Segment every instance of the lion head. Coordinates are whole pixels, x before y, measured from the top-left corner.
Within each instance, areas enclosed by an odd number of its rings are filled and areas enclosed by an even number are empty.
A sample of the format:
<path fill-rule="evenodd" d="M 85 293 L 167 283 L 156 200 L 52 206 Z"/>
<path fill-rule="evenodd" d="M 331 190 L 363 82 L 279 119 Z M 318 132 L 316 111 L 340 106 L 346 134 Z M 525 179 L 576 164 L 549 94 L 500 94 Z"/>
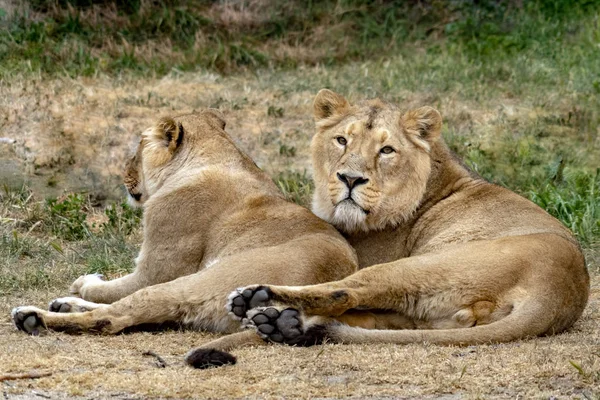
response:
<path fill-rule="evenodd" d="M 423 199 L 431 171 L 431 149 L 440 139 L 442 120 L 439 112 L 430 107 L 423 107 L 402 113 L 397 107 L 377 99 L 351 105 L 344 97 L 324 88 L 317 95 L 314 102 L 314 113 L 317 129 L 311 145 L 314 170 L 315 190 L 313 201 L 313 212 L 346 233 L 381 229 L 400 224 L 413 214 Z"/>
<path fill-rule="evenodd" d="M 231 142 L 224 130 L 225 122 L 222 116 L 218 110 L 209 109 L 199 113 L 184 115 L 173 118 L 161 118 L 155 126 L 143 132 L 136 153 L 127 161 L 123 176 L 123 180 L 129 196 L 130 203 L 137 206 L 141 205 L 163 185 L 166 179 L 185 167 L 191 167 L 194 162 L 209 162 L 210 155 L 202 152 L 207 147 L 195 145 L 200 141 L 210 140 L 210 137 L 218 136 Z"/>

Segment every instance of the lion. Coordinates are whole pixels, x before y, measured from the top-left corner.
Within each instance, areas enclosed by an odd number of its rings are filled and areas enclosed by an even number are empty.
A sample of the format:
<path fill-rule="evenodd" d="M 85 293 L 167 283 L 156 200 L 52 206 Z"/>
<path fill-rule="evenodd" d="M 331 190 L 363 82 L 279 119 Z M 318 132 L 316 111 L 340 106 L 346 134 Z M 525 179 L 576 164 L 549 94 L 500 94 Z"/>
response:
<path fill-rule="evenodd" d="M 358 270 L 356 253 L 334 227 L 315 216 L 307 209 L 286 200 L 271 178 L 237 147 L 225 131 L 225 121 L 217 110 L 208 109 L 203 112 L 162 119 L 151 129 L 144 132 L 136 153 L 127 164 L 124 181 L 132 201 L 143 206 L 143 240 L 134 272 L 121 278 L 105 281 L 96 275 L 84 275 L 71 285 L 71 292 L 81 297 L 61 298 L 50 303 L 50 312 L 29 306 L 15 308 L 11 315 L 18 329 L 33 334 L 45 329 L 73 333 L 115 334 L 136 326 L 172 323 L 212 332 L 231 333 L 239 330 L 239 324 L 228 317 L 225 305 L 226 296 L 233 288 L 263 281 L 278 285 L 306 285 L 341 279 Z M 198 368 L 236 362 L 228 354 L 218 352 L 241 344 L 263 342 L 254 332 L 247 331 L 223 337 L 209 347 L 193 350 L 185 357 L 188 363 Z"/>
<path fill-rule="evenodd" d="M 588 299 L 590 281 L 582 252 L 573 234 L 557 220 L 532 202 L 505 188 L 489 183 L 467 168 L 449 149 L 441 136 L 442 118 L 437 110 L 428 106 L 401 112 L 397 106 L 375 99 L 352 105 L 342 96 L 324 88 L 315 98 L 314 109 L 317 130 L 311 145 L 315 185 L 313 212 L 339 229 L 357 251 L 360 271 L 338 281 L 306 286 L 249 285 L 230 294 L 229 310 L 247 326 L 255 328 L 262 337 L 273 342 L 311 345 L 325 340 L 335 343 L 388 343 L 405 344 L 417 342 L 451 345 L 468 345 L 503 342 L 564 332 L 581 316 Z"/>

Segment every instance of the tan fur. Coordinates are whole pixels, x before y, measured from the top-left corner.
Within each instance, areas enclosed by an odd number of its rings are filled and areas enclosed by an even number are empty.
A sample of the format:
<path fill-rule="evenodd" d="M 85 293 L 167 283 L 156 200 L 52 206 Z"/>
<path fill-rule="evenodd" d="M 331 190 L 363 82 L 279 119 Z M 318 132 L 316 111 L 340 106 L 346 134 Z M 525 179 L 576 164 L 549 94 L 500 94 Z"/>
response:
<path fill-rule="evenodd" d="M 270 177 L 260 170 L 248 156 L 238 150 L 224 130 L 225 122 L 215 109 L 199 113 L 164 119 L 143 134 L 137 153 L 128 164 L 124 179 L 130 195 L 144 207 L 143 241 L 133 274 L 106 282 L 95 276 L 80 277 L 70 290 L 96 305 L 74 301 L 67 306 L 73 311 L 92 311 L 68 313 L 49 312 L 29 307 L 16 309 L 14 314 L 35 312 L 47 329 L 74 332 L 84 331 L 112 334 L 137 325 L 172 322 L 217 332 L 235 332 L 240 325 L 227 316 L 225 305 L 227 294 L 234 288 L 256 282 L 297 285 L 314 284 L 343 278 L 357 270 L 356 254 L 334 227 L 314 216 L 309 210 L 286 201 Z M 239 343 L 255 343 L 258 339 L 252 331 L 221 339 L 213 348 L 225 349 Z"/>
<path fill-rule="evenodd" d="M 468 344 L 506 341 L 564 331 L 579 318 L 587 302 L 589 291 L 589 278 L 582 253 L 572 234 L 558 221 L 530 201 L 506 189 L 487 182 L 464 167 L 449 150 L 440 135 L 442 122 L 440 114 L 429 106 L 401 113 L 396 106 L 375 99 L 350 106 L 340 95 L 323 89 L 315 99 L 316 132 L 312 144 L 315 185 L 313 211 L 344 233 L 359 255 L 360 271 L 340 281 L 298 288 L 269 286 L 272 303 L 290 305 L 304 311 L 304 330 L 323 324 L 325 336 L 334 341 L 367 343 L 376 342 L 405 343 L 421 341 L 444 344 Z M 350 201 L 348 187 L 336 174 L 344 174 L 362 183 L 352 188 Z M 395 150 L 388 155 L 381 151 L 389 145 Z"/>

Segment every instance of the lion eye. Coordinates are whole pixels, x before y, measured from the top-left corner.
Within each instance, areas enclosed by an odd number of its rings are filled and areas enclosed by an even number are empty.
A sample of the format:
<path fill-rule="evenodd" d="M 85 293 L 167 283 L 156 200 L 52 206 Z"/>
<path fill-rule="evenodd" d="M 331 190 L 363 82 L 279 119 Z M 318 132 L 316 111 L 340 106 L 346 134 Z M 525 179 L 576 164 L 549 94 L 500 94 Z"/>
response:
<path fill-rule="evenodd" d="M 339 137 L 336 137 L 337 142 L 341 145 L 344 146 L 347 144 L 347 140 L 343 137 L 341 136 L 337 136 Z"/>
<path fill-rule="evenodd" d="M 396 151 L 390 146 L 384 146 L 380 151 L 380 153 L 385 154 L 390 154 Z"/>

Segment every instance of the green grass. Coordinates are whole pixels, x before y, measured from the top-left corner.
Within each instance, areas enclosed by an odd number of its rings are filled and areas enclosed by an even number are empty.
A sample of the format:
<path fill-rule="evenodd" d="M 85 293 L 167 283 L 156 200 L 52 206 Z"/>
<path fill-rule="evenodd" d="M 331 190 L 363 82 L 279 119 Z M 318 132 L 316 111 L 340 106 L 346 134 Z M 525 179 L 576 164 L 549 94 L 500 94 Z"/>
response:
<path fill-rule="evenodd" d="M 279 188 L 288 200 L 305 207 L 310 208 L 312 193 L 314 190 L 314 184 L 311 177 L 307 175 L 306 171 L 301 173 L 293 171 L 288 171 L 283 173 L 282 173 L 274 179 Z"/>
<path fill-rule="evenodd" d="M 71 193 L 59 199 L 40 200 L 34 199 L 29 190 L 23 187 L 15 189 L 5 188 L 0 197 L 0 245 L 0 292 L 6 293 L 31 288 L 46 288 L 64 284 L 84 273 L 101 273 L 109 276 L 113 276 L 133 271 L 133 261 L 138 250 L 141 216 L 141 210 L 132 208 L 125 203 L 115 203 L 101 209 L 94 209 L 85 193 Z"/>
<path fill-rule="evenodd" d="M 0 10 L 0 23 L 5 29 L 0 30 L 0 77 L 23 72 L 80 76 L 129 73 L 160 76 L 173 71 L 186 71 L 204 68 L 226 73 L 266 67 L 288 68 L 306 64 L 335 65 L 353 60 L 369 60 L 386 58 L 393 54 L 413 51 L 416 46 L 432 54 L 449 50 L 483 63 L 489 59 L 512 57 L 524 51 L 535 50 L 552 57 L 561 46 L 547 46 L 557 41 L 567 45 L 585 26 L 580 25 L 582 19 L 594 20 L 600 6 L 595 0 L 563 1 L 542 0 L 519 2 L 439 0 L 425 2 L 348 0 L 251 2 L 245 1 L 231 3 L 204 1 L 160 0 L 151 2 L 94 0 L 30 0 L 14 10 Z M 499 70 L 498 74 L 510 75 L 510 71 Z M 596 89 L 600 84 L 600 79 L 596 78 Z"/>
<path fill-rule="evenodd" d="M 600 168 L 595 175 L 584 174 L 580 172 L 566 173 L 564 177 L 557 182 L 553 179 L 541 184 L 541 186 L 531 188 L 528 194 L 532 201 L 539 205 L 561 221 L 575 233 L 580 241 L 585 245 L 589 245 L 599 241 L 600 237 Z"/>

